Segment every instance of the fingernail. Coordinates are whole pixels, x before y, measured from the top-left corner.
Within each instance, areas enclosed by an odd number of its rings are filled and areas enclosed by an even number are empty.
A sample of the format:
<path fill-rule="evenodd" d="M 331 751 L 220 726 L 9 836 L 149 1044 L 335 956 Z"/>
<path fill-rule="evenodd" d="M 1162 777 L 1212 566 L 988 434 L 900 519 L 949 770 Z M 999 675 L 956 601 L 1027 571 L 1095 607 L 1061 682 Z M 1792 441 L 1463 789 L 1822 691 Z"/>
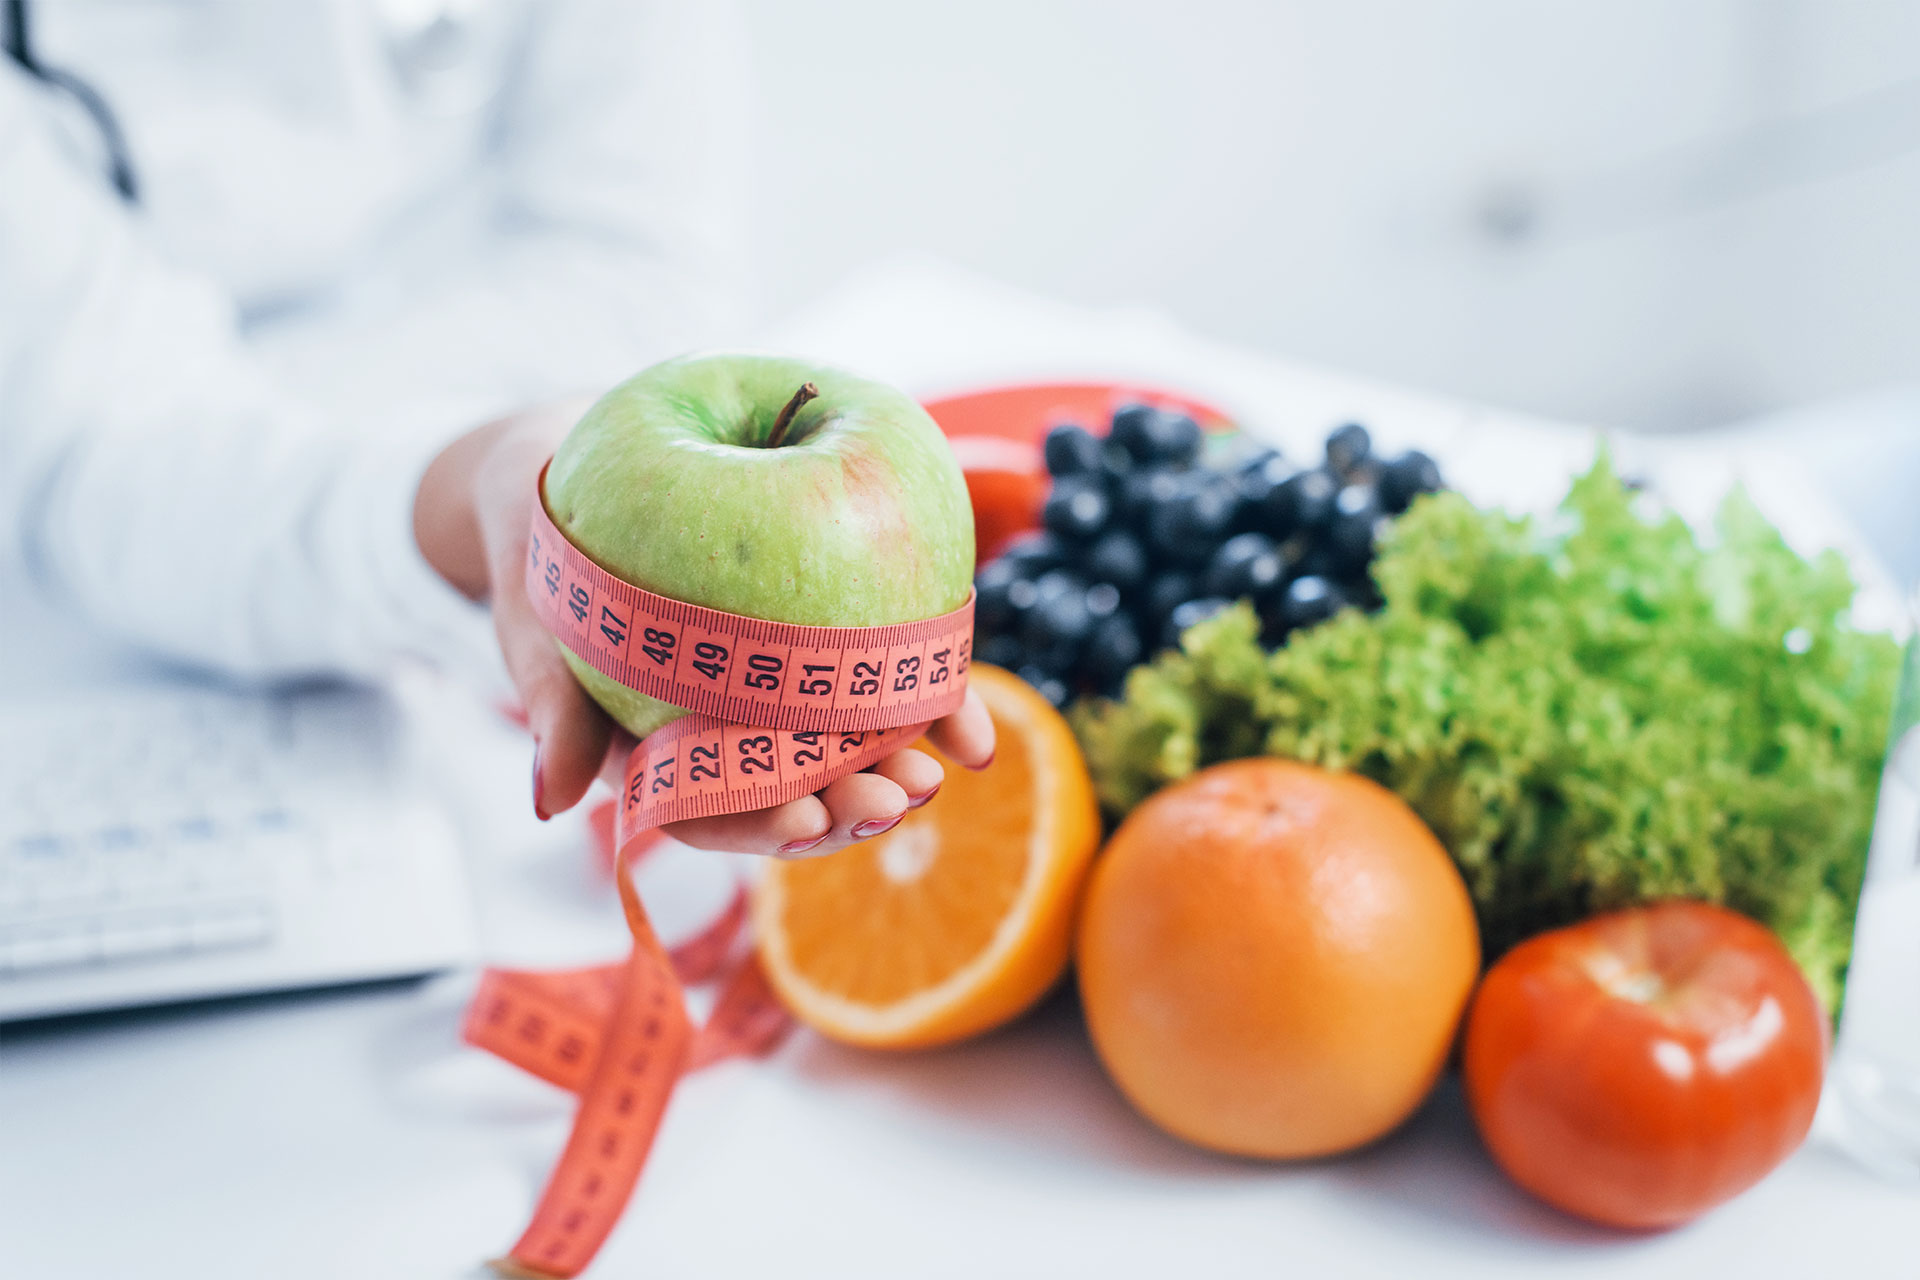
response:
<path fill-rule="evenodd" d="M 543 822 L 550 820 L 552 815 L 546 810 L 543 800 L 542 748 L 540 743 L 536 740 L 532 771 L 532 799 L 534 811 L 538 819 Z"/>
<path fill-rule="evenodd" d="M 908 809 L 916 809 L 923 806 L 933 799 L 940 789 L 942 784 L 936 784 L 932 788 L 918 795 L 909 797 Z"/>
<path fill-rule="evenodd" d="M 849 834 L 856 839 L 864 839 L 879 835 L 893 828 L 905 817 L 905 811 L 888 817 L 873 819 L 854 826 Z"/>
<path fill-rule="evenodd" d="M 971 767 L 975 772 L 984 771 L 992 765 L 996 752 L 990 752 L 987 758 L 982 762 Z"/>
<path fill-rule="evenodd" d="M 777 853 L 786 856 L 799 855 L 821 844 L 831 832 L 822 832 L 821 834 L 811 838 L 791 841 L 778 847 Z"/>

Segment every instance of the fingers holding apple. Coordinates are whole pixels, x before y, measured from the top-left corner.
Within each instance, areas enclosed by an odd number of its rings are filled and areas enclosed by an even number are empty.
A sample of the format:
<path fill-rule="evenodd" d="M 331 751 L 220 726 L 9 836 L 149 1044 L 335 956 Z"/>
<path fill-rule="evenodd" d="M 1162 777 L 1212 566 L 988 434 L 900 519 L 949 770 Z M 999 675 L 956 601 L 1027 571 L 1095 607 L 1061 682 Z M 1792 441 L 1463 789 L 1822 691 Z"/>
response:
<path fill-rule="evenodd" d="M 909 747 L 879 761 L 864 772 L 842 779 L 812 796 L 768 809 L 685 821 L 664 827 L 667 834 L 693 847 L 787 858 L 824 856 L 887 830 L 908 810 L 932 800 L 945 775 L 939 759 Z M 929 727 L 926 739 L 953 761 L 976 771 L 991 763 L 995 741 L 992 723 L 978 696 L 970 691 L 960 709 Z M 616 728 L 614 750 L 609 754 L 610 785 L 618 786 L 625 756 L 620 747 L 631 749 L 632 738 Z"/>
<path fill-rule="evenodd" d="M 421 479 L 414 506 L 414 533 L 422 556 L 460 592 L 489 604 L 498 643 L 536 741 L 532 804 L 542 819 L 572 807 L 583 796 L 608 753 L 612 722 L 578 685 L 529 605 L 522 585 L 532 503 L 538 471 L 590 402 L 583 397 L 539 406 L 484 425 L 451 443 L 436 457 Z"/>
<path fill-rule="evenodd" d="M 473 507 L 488 568 L 489 598 L 495 630 L 508 671 L 527 711 L 528 727 L 536 742 L 531 781 L 533 808 L 542 820 L 571 808 L 582 799 L 608 754 L 613 722 L 581 689 L 528 600 L 523 587 L 531 510 L 538 472 L 585 406 L 585 401 L 564 401 L 506 418 L 476 466 L 472 480 Z"/>
<path fill-rule="evenodd" d="M 876 826 L 931 800 L 945 778 L 941 761 L 925 752 L 908 747 L 875 763 L 861 775 L 892 783 L 893 789 L 866 783 L 825 788 L 822 792 L 771 808 L 683 821 L 662 828 L 667 835 L 695 848 L 784 858 L 824 856 L 878 833 Z M 995 738 L 992 722 L 978 695 L 969 691 L 960 709 L 930 726 L 925 739 L 950 760 L 972 770 L 985 769 L 994 758 Z M 624 785 L 626 762 L 638 740 L 623 728 L 613 726 L 598 776 L 616 792 Z"/>
<path fill-rule="evenodd" d="M 949 759 L 971 770 L 984 770 L 993 760 L 996 743 L 994 725 L 984 703 L 970 688 L 959 710 L 930 725 L 926 739 Z"/>

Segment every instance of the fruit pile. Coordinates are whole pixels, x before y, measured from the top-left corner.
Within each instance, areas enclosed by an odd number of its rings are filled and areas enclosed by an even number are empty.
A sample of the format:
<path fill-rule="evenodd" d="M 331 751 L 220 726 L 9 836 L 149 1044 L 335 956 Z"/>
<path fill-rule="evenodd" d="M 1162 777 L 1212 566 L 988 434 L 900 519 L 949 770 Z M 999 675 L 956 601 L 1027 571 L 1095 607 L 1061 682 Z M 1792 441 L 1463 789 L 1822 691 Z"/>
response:
<path fill-rule="evenodd" d="M 1350 422 L 1328 435 L 1322 464 L 1297 468 L 1271 448 L 1212 464 L 1199 423 L 1187 414 L 1132 401 L 1114 409 L 1104 438 L 1073 422 L 1056 426 L 1046 435 L 1043 457 L 1052 482 L 1042 509 L 1042 528 L 1015 541 L 977 573 L 976 654 L 979 660 L 1013 669 L 1057 707 L 1084 693 L 1115 694 L 1130 667 L 1175 644 L 1183 631 L 1240 599 L 1250 600 L 1261 618 L 1263 643 L 1277 647 L 1292 630 L 1321 622 L 1350 605 L 1371 609 L 1379 603 L 1368 573 L 1381 523 L 1443 483 L 1434 460 L 1417 451 L 1377 460 L 1366 428 Z"/>
<path fill-rule="evenodd" d="M 1040 450 L 997 435 L 964 462 L 986 560 L 978 569 L 974 686 L 995 724 L 999 755 L 984 773 L 948 768 L 944 794 L 885 833 L 830 858 L 777 863 L 755 890 L 755 931 L 769 983 L 801 1022 L 844 1042 L 891 1050 L 953 1043 L 1010 1021 L 1072 968 L 1092 1048 L 1119 1091 L 1152 1123 L 1198 1146 L 1264 1160 L 1322 1159 L 1375 1142 L 1421 1108 L 1451 1060 L 1485 1149 L 1522 1189 L 1581 1218 L 1640 1231 L 1683 1223 L 1755 1184 L 1801 1144 L 1811 1125 L 1824 1073 L 1825 1011 L 1778 936 L 1728 908 L 1683 900 L 1502 930 L 1485 949 L 1477 894 L 1535 902 L 1489 874 L 1490 858 L 1460 858 L 1459 796 L 1422 817 L 1433 791 L 1400 793 L 1349 769 L 1371 758 L 1486 774 L 1520 725 L 1527 747 L 1565 731 L 1559 721 L 1534 729 L 1513 709 L 1514 664 L 1580 644 L 1563 636 L 1475 645 L 1503 608 L 1537 631 L 1557 600 L 1586 636 L 1648 625 L 1645 601 L 1614 598 L 1616 582 L 1707 575 L 1671 532 L 1648 527 L 1644 554 L 1628 534 L 1630 494 L 1611 480 L 1581 482 L 1567 508 L 1606 534 L 1536 550 L 1508 518 L 1447 494 L 1413 505 L 1442 481 L 1424 453 L 1377 459 L 1364 427 L 1340 426 L 1308 466 L 1200 427 L 1189 413 L 1130 402 L 1102 433 L 1056 425 Z M 1236 677 L 1279 691 L 1256 735 L 1209 734 L 1208 707 L 1232 707 Z M 1726 579 L 1794 583 L 1781 608 L 1824 598 L 1767 528 L 1753 572 Z M 1687 607 L 1661 635 L 1724 673 L 1726 641 L 1693 633 L 1731 625 L 1707 607 Z M 1470 594 L 1474 618 L 1407 619 L 1469 598 L 1420 584 L 1458 581 L 1463 556 L 1511 599 Z M 1772 654 L 1805 612 L 1751 618 L 1742 654 Z M 1308 729 L 1332 724 L 1378 751 L 1312 761 Z M 1080 695 L 1110 693 L 1157 648 L 1182 646 L 1126 680 L 1126 698 L 1081 705 L 1072 729 L 1056 708 Z M 1091 787 L 1098 781 L 1120 821 L 1104 845 Z M 1652 861 L 1637 836 L 1609 850 L 1616 862 Z M 1437 670 L 1450 676 L 1430 699 L 1400 695 Z M 1437 716 L 1486 727 L 1464 739 L 1426 723 Z M 1640 733 L 1622 755 L 1669 763 Z M 1515 750 L 1514 770 L 1562 757 Z M 1375 561 L 1382 522 L 1407 515 Z M 1550 561 L 1521 573 L 1508 563 L 1533 554 Z M 1237 599 L 1252 603 L 1190 630 Z"/>
<path fill-rule="evenodd" d="M 1823 1009 L 1777 937 L 1726 907 L 1678 900 L 1599 916 L 1533 937 L 1480 974 L 1483 952 L 1466 884 L 1443 846 L 1402 798 L 1360 775 L 1272 757 L 1224 761 L 1162 789 L 1130 813 L 1098 853 L 1099 823 L 1088 772 L 1064 719 L 1029 685 L 991 666 L 972 674 L 997 731 L 1000 755 L 985 773 L 949 768 L 944 794 L 882 835 L 827 858 L 775 862 L 755 888 L 755 933 L 769 982 L 798 1020 L 839 1041 L 888 1050 L 951 1044 L 1002 1025 L 1036 1003 L 1073 963 L 1091 1043 L 1115 1085 L 1145 1118 L 1200 1147 L 1266 1160 L 1321 1159 L 1363 1146 L 1394 1130 L 1422 1106 L 1456 1049 L 1468 1108 L 1489 1152 L 1516 1183 L 1548 1203 L 1595 1222 L 1645 1231 L 1685 1222 L 1755 1184 L 1804 1140 L 1820 1096 L 1825 1040 Z"/>

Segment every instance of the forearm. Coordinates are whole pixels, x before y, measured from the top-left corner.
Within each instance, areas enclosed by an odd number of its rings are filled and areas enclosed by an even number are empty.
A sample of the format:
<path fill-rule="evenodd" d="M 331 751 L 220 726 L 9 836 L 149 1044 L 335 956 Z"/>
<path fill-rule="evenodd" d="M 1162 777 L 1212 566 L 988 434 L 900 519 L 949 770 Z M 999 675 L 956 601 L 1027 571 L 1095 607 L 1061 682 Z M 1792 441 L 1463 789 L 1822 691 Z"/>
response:
<path fill-rule="evenodd" d="M 36 578 L 62 606 L 87 617 L 103 629 L 178 659 L 248 677 L 273 677 L 323 672 L 373 674 L 403 655 L 458 663 L 486 653 L 484 621 L 435 575 L 413 543 L 416 484 L 438 442 L 427 438 L 349 436 L 270 417 L 171 425 L 165 433 L 79 433 L 45 466 L 28 459 L 21 539 Z"/>
<path fill-rule="evenodd" d="M 488 567 L 479 519 L 473 501 L 474 479 L 489 450 L 512 424 L 510 419 L 501 419 L 461 436 L 439 451 L 422 475 L 413 506 L 412 533 L 423 557 L 440 577 L 469 600 L 484 601 L 489 593 Z"/>

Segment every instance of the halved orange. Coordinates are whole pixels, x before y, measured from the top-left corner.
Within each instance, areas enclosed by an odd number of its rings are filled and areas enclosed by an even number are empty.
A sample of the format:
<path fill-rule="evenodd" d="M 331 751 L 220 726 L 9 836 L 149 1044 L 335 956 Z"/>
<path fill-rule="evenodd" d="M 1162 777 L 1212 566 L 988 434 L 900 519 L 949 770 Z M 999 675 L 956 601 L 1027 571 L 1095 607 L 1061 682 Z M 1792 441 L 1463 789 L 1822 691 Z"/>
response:
<path fill-rule="evenodd" d="M 978 774 L 946 762 L 946 781 L 937 797 L 890 832 L 827 857 L 773 864 L 755 891 L 754 922 L 763 965 L 776 991 L 799 1020 L 832 1039 L 873 1047 L 908 1048 L 947 1043 L 1001 1025 L 1029 1007 L 1059 979 L 1068 961 L 1073 913 L 1100 837 L 1098 810 L 1086 766 L 1066 722 L 1037 692 L 1004 670 L 976 664 L 970 677 L 996 725 L 995 762 Z"/>

